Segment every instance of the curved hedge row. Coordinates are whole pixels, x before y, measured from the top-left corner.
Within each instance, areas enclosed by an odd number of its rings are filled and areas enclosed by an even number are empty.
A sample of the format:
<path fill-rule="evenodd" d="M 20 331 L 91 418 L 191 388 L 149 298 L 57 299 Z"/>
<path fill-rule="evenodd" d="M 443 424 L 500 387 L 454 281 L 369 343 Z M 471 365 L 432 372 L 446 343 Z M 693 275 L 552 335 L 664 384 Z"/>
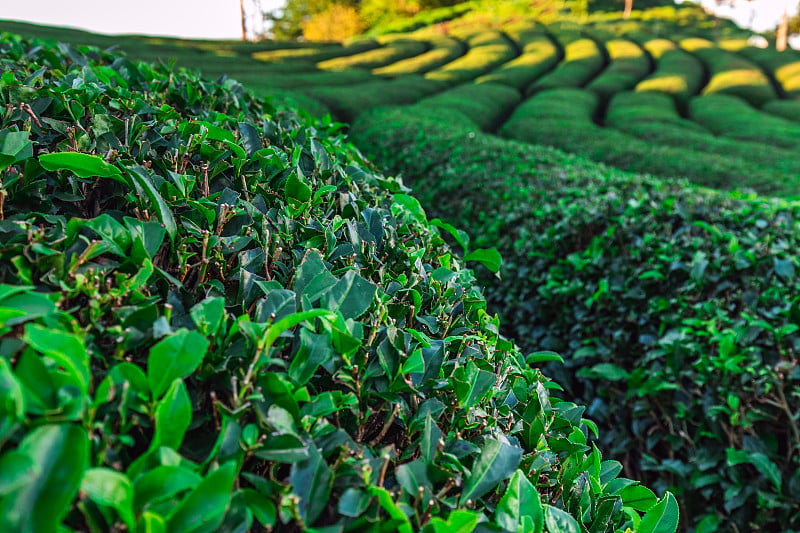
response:
<path fill-rule="evenodd" d="M 690 53 L 680 49 L 671 41 L 664 39 L 655 39 L 644 43 L 644 48 L 656 59 L 656 69 L 651 75 L 636 85 L 635 90 L 643 92 L 649 91 L 666 93 L 672 95 L 680 101 L 687 101 L 691 97 L 698 94 L 704 83 L 705 70 L 701 62 Z"/>
<path fill-rule="evenodd" d="M 606 69 L 591 81 L 586 88 L 598 94 L 604 102 L 611 98 L 615 93 L 633 88 L 636 84 L 651 72 L 651 64 L 649 56 L 639 45 L 632 41 L 621 39 L 614 39 L 606 42 L 605 46 L 609 57 L 609 63 Z"/>
<path fill-rule="evenodd" d="M 694 54 L 704 62 L 710 74 L 710 79 L 703 89 L 702 94 L 723 94 L 737 96 L 756 106 L 760 106 L 769 101 L 776 99 L 777 95 L 769 79 L 758 66 L 733 52 L 714 47 L 709 48 L 700 47 L 694 50 Z"/>
<path fill-rule="evenodd" d="M 439 36 L 429 40 L 430 50 L 413 57 L 406 58 L 373 70 L 373 73 L 378 75 L 395 76 L 414 74 L 421 74 L 442 66 L 464 55 L 466 48 L 465 44 L 460 40 L 452 37 Z"/>
<path fill-rule="evenodd" d="M 488 83 L 479 84 L 465 84 L 424 99 L 417 104 L 416 108 L 425 108 L 433 110 L 440 109 L 457 111 L 469 117 L 472 122 L 477 125 L 484 131 L 492 131 L 498 128 L 509 113 L 521 100 L 520 93 L 507 85 Z"/>
<path fill-rule="evenodd" d="M 787 97 L 797 99 L 800 95 L 800 55 L 794 50 L 787 50 L 780 52 L 773 49 L 764 49 L 753 47 L 747 47 L 737 51 L 739 54 L 758 64 L 767 71 L 771 73 L 779 84 L 782 90 Z"/>
<path fill-rule="evenodd" d="M 382 43 L 379 48 L 372 49 L 356 54 L 331 58 L 320 62 L 316 65 L 323 70 L 333 70 L 360 69 L 370 70 L 389 65 L 398 61 L 423 54 L 429 50 L 430 44 L 425 41 L 405 38 L 395 38 Z"/>
<path fill-rule="evenodd" d="M 451 85 L 457 85 L 474 79 L 496 68 L 515 57 L 517 53 L 516 49 L 507 37 L 498 31 L 485 31 L 465 37 L 468 48 L 467 52 L 462 56 L 440 67 L 425 74 L 426 78 L 447 83 Z"/>
<path fill-rule="evenodd" d="M 800 176 L 796 174 L 787 176 L 768 166 L 759 166 L 742 159 L 708 153 L 703 145 L 692 146 L 685 144 L 675 147 L 651 142 L 638 136 L 599 126 L 592 120 L 599 109 L 599 98 L 589 90 L 573 89 L 555 89 L 538 93 L 519 106 L 500 130 L 500 135 L 529 143 L 551 146 L 626 170 L 653 174 L 667 178 L 686 178 L 698 184 L 725 189 L 751 188 L 763 193 L 786 194 L 798 194 Z"/>
<path fill-rule="evenodd" d="M 280 112 L 253 100 L 237 82 L 212 83 L 185 72 L 137 64 L 90 49 L 50 48 L 4 35 L 0 39 L 0 103 L 6 108 L 0 123 L 0 460 L 0 531 L 158 531 L 188 533 L 279 528 L 442 532 L 455 530 L 618 531 L 650 523 L 677 526 L 677 504 L 670 494 L 660 500 L 635 482 L 617 477 L 623 467 L 586 443 L 593 423 L 581 418 L 584 408 L 549 395 L 556 386 L 535 369 L 551 353 L 524 355 L 501 336 L 471 273 L 442 241 L 439 227 L 455 233 L 466 249 L 467 235 L 428 217 L 399 181 L 373 173 L 334 125 Z M 466 258 L 497 267 L 496 254 L 469 246 Z"/>
<path fill-rule="evenodd" d="M 717 135 L 739 140 L 757 142 L 790 149 L 796 149 L 800 144 L 800 124 L 773 116 L 755 109 L 742 100 L 734 96 L 724 95 L 706 95 L 692 99 L 689 106 L 689 110 L 691 118 Z"/>
<path fill-rule="evenodd" d="M 685 181 L 671 182 L 628 174 L 551 150 L 479 134 L 466 116 L 412 107 L 375 111 L 361 116 L 350 132 L 356 141 L 377 161 L 408 178 L 424 202 L 478 236 L 478 242 L 496 244 L 505 258 L 501 279 L 486 278 L 492 303 L 504 312 L 507 327 L 530 349 L 552 348 L 567 353 L 564 379 L 605 423 L 601 443 L 660 487 L 675 487 L 681 494 L 688 519 L 681 531 L 797 531 L 800 526 L 800 442 L 797 424 L 800 372 L 794 353 L 800 346 L 800 332 L 797 327 L 800 285 L 795 250 L 800 245 L 799 204 L 761 198 L 745 198 L 695 188 Z"/>
<path fill-rule="evenodd" d="M 755 142 L 748 142 L 716 136 L 694 122 L 680 116 L 670 96 L 656 93 L 618 93 L 612 100 L 606 115 L 606 126 L 620 130 L 652 143 L 671 146 L 678 148 L 689 146 L 701 147 L 703 152 L 724 157 L 740 168 L 739 175 L 749 174 L 752 181 L 779 183 L 787 194 L 796 194 L 800 180 L 800 163 L 791 150 Z M 777 100 L 773 103 L 783 103 Z"/>
<path fill-rule="evenodd" d="M 529 86 L 526 92 L 529 95 L 539 91 L 557 88 L 572 87 L 581 87 L 587 83 L 605 67 L 606 59 L 598 44 L 594 40 L 587 38 L 580 38 L 564 45 L 564 56 L 562 60 L 552 71 L 545 75 Z"/>
<path fill-rule="evenodd" d="M 500 83 L 522 90 L 546 73 L 553 69 L 561 60 L 559 48 L 548 35 L 540 33 L 526 39 L 521 55 L 503 65 L 489 73 L 476 79 L 475 83 Z"/>

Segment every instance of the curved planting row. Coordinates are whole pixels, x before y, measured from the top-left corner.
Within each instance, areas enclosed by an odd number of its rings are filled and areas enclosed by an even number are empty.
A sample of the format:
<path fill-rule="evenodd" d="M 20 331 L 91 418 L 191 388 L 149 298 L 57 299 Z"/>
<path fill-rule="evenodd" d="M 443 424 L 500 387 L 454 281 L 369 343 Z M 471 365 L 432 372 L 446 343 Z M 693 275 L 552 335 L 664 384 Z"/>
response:
<path fill-rule="evenodd" d="M 764 49 L 752 47 L 745 47 L 737 52 L 759 65 L 768 72 L 772 73 L 784 94 L 789 98 L 795 99 L 800 98 L 800 54 L 793 50 L 787 50 L 783 52 L 778 52 L 772 49 Z"/>
<path fill-rule="evenodd" d="M 551 37 L 537 28 L 521 36 L 514 35 L 515 41 L 523 45 L 522 52 L 518 57 L 503 64 L 491 72 L 476 79 L 476 83 L 498 83 L 508 85 L 522 91 L 536 80 L 554 68 L 561 59 L 561 50 Z"/>
<path fill-rule="evenodd" d="M 633 88 L 636 84 L 651 72 L 651 61 L 649 56 L 639 45 L 632 41 L 621 39 L 613 39 L 604 43 L 610 61 L 607 67 L 585 87 L 599 95 L 601 100 L 605 102 L 616 93 Z"/>
<path fill-rule="evenodd" d="M 462 56 L 440 67 L 428 72 L 424 75 L 427 79 L 439 81 L 454 85 L 470 81 L 500 66 L 518 55 L 515 45 L 502 33 L 495 31 L 485 31 L 465 37 L 468 48 L 467 52 Z"/>
<path fill-rule="evenodd" d="M 709 95 L 695 98 L 689 103 L 690 118 L 716 134 L 738 140 L 758 142 L 770 145 L 793 149 L 800 147 L 800 124 L 761 112 L 737 97 L 725 95 Z"/>
<path fill-rule="evenodd" d="M 529 143 L 551 146 L 626 170 L 647 173 L 669 178 L 685 177 L 701 185 L 725 189 L 752 188 L 762 193 L 793 194 L 800 185 L 800 173 L 787 174 L 769 165 L 760 165 L 739 157 L 722 156 L 706 151 L 704 145 L 685 144 L 676 146 L 652 142 L 645 137 L 599 126 L 593 120 L 601 106 L 597 95 L 587 90 L 575 89 L 554 89 L 538 93 L 519 106 L 499 131 L 502 136 Z"/>
<path fill-rule="evenodd" d="M 424 203 L 472 232 L 479 242 L 497 245 L 506 262 L 500 279 L 485 277 L 491 301 L 503 312 L 508 328 L 531 349 L 551 348 L 566 353 L 564 379 L 571 391 L 584 399 L 609 429 L 599 442 L 659 486 L 678 489 L 687 519 L 681 531 L 793 531 L 800 528 L 800 459 L 796 417 L 800 376 L 794 355 L 800 343 L 797 325 L 800 285 L 795 250 L 800 244 L 798 204 L 760 198 L 750 199 L 699 189 L 682 180 L 668 182 L 621 172 L 552 150 L 481 134 L 466 115 L 415 106 L 375 111 L 361 116 L 350 132 L 371 158 L 406 177 Z M 587 121 L 596 95 L 572 89 L 537 93 L 543 99 L 528 112 L 562 106 L 565 112 Z M 562 127 L 583 136 L 581 143 L 603 134 L 599 127 L 584 134 L 585 125 L 577 120 Z"/>
<path fill-rule="evenodd" d="M 715 47 L 699 47 L 693 52 L 707 67 L 710 77 L 702 92 L 704 94 L 725 94 L 739 97 L 758 107 L 769 101 L 776 99 L 777 95 L 770 80 L 758 66 L 752 62 L 745 59 L 736 53 Z"/>
<path fill-rule="evenodd" d="M 417 104 L 416 108 L 433 110 L 442 109 L 457 111 L 470 117 L 471 121 L 484 131 L 492 131 L 499 127 L 514 107 L 519 104 L 521 97 L 518 91 L 505 85 L 486 82 L 478 84 L 465 84 L 424 99 Z"/>
<path fill-rule="evenodd" d="M 528 87 L 527 92 L 529 94 L 554 88 L 573 87 L 582 87 L 598 74 L 606 64 L 606 60 L 604 52 L 596 41 L 585 37 L 562 44 L 564 51 L 563 59 L 552 71 L 541 77 Z"/>
<path fill-rule="evenodd" d="M 406 58 L 373 70 L 374 75 L 398 76 L 414 74 L 422 74 L 442 66 L 464 55 L 467 46 L 460 40 L 455 38 L 443 36 L 438 36 L 429 40 L 430 50 L 413 57 Z"/>
<path fill-rule="evenodd" d="M 653 39 L 644 42 L 643 46 L 654 59 L 656 63 L 654 72 L 635 86 L 635 91 L 649 91 L 670 94 L 678 100 L 684 102 L 700 92 L 706 76 L 703 64 L 690 53 L 678 48 L 674 42 L 666 39 Z"/>
<path fill-rule="evenodd" d="M 370 70 L 389 65 L 398 61 L 420 55 L 429 50 L 430 44 L 424 41 L 405 38 L 394 38 L 389 40 L 383 39 L 381 43 L 381 47 L 368 50 L 360 53 L 342 57 L 336 57 L 317 63 L 318 68 L 325 70 L 363 69 Z"/>
<path fill-rule="evenodd" d="M 585 408 L 550 394 L 557 387 L 537 370 L 553 353 L 523 354 L 499 333 L 499 320 L 490 314 L 473 274 L 442 240 L 441 232 L 456 234 L 468 260 L 498 269 L 497 252 L 471 247 L 465 234 L 440 221 L 431 220 L 399 181 L 374 173 L 331 122 L 313 122 L 253 100 L 237 82 L 213 83 L 184 72 L 138 64 L 91 49 L 52 48 L 3 35 L 0 39 L 0 105 L 0 345 L 0 531 L 59 531 L 204 532 L 257 530 L 444 531 L 622 531 L 639 527 L 671 532 L 678 526 L 676 501 L 620 476 L 622 464 L 604 459 L 587 438 L 597 430 L 583 415 Z"/>

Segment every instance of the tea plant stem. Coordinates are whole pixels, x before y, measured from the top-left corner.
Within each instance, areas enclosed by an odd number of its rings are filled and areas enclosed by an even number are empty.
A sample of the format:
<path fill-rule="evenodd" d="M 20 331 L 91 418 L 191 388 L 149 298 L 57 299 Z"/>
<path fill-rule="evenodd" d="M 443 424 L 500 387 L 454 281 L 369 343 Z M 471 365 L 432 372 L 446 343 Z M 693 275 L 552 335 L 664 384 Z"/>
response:
<path fill-rule="evenodd" d="M 400 406 L 396 404 L 392 412 L 387 418 L 380 432 L 369 444 L 373 447 L 380 443 L 381 440 L 385 437 L 394 421 L 398 415 L 400 410 Z"/>

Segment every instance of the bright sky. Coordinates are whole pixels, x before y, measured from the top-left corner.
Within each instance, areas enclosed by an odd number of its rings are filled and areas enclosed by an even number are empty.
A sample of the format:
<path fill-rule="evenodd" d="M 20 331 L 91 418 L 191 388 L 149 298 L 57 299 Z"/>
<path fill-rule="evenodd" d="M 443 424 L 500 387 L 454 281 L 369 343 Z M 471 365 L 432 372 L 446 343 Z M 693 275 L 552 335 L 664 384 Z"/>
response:
<path fill-rule="evenodd" d="M 241 28 L 239 0 L 0 0 L 0 19 L 6 19 L 70 27 L 108 34 L 123 34 L 127 33 L 194 38 L 236 39 L 241 37 Z M 272 10 L 284 4 L 283 0 L 260 0 L 263 10 Z M 261 22 L 255 19 L 249 22 L 251 29 Z M 246 6 L 253 7 L 253 0 L 245 0 Z"/>
<path fill-rule="evenodd" d="M 736 1 L 733 5 L 727 4 L 717 5 L 716 0 L 702 0 L 702 4 L 715 11 L 718 15 L 733 19 L 739 26 L 748 27 L 759 32 L 770 30 L 776 27 L 781 16 L 786 8 L 791 15 L 797 12 L 798 0 L 766 0 Z"/>

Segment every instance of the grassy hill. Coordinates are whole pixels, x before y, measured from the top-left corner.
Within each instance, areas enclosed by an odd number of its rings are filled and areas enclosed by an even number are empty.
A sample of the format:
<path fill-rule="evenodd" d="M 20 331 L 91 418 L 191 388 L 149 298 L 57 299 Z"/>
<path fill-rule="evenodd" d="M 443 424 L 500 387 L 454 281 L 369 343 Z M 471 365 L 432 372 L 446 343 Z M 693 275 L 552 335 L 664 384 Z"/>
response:
<path fill-rule="evenodd" d="M 477 267 L 492 310 L 502 315 L 502 329 L 526 351 L 562 353 L 565 363 L 547 368 L 600 425 L 599 448 L 625 465 L 627 475 L 678 494 L 683 514 L 682 531 L 800 531 L 800 434 L 796 412 L 800 411 L 797 259 L 800 168 L 796 155 L 800 136 L 800 104 L 795 100 L 800 54 L 748 48 L 747 33 L 692 8 L 663 7 L 637 12 L 625 21 L 613 12 L 575 18 L 564 14 L 533 20 L 516 11 L 499 16 L 478 10 L 438 12 L 432 25 L 424 14 L 387 34 L 376 33 L 346 44 L 204 42 L 135 37 L 113 38 L 2 21 L 0 30 L 101 46 L 116 45 L 138 60 L 175 59 L 177 65 L 198 68 L 208 77 L 231 76 L 280 107 L 297 104 L 345 122 L 357 147 L 383 169 L 400 174 L 427 212 L 446 220 L 435 222 L 454 248 L 467 257 L 482 257 L 476 250 L 497 246 L 505 261 L 499 277 Z M 587 483 L 569 474 L 566 482 L 577 503 Z M 424 332 L 435 335 L 439 326 L 435 320 Z"/>

